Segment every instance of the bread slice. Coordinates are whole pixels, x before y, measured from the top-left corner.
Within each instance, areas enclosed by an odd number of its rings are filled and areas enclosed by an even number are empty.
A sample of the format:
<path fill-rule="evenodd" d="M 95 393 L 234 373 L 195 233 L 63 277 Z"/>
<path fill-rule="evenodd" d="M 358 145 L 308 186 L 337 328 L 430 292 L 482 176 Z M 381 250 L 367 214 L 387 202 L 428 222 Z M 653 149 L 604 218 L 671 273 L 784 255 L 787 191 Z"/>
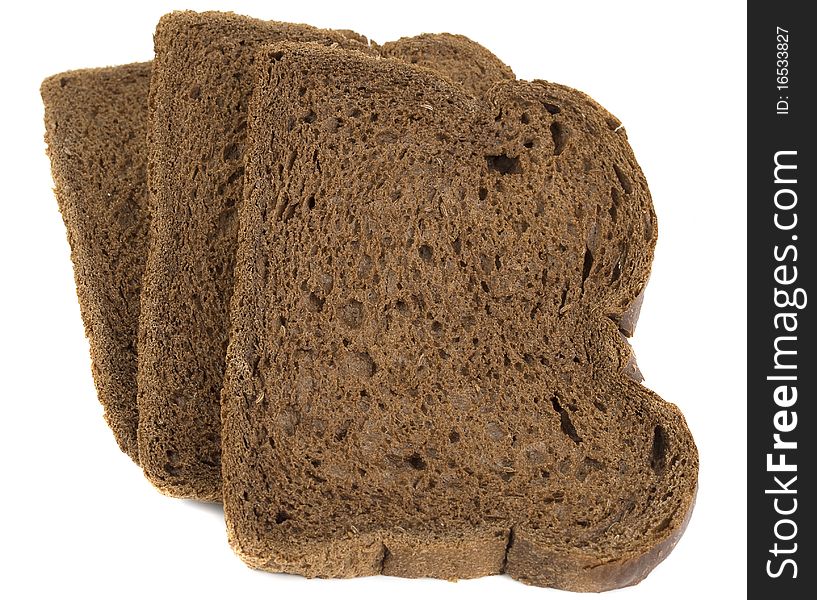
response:
<path fill-rule="evenodd" d="M 73 71 L 55 75 L 42 82 L 41 93 L 45 107 L 46 139 L 59 207 L 67 229 L 82 317 L 90 344 L 93 374 L 99 399 L 105 410 L 105 416 L 121 449 L 138 463 L 136 387 L 136 341 L 141 280 L 146 252 L 146 147 L 147 97 L 151 65 L 142 63 L 117 67 Z"/>
<path fill-rule="evenodd" d="M 280 40 L 313 42 L 377 55 L 377 50 L 363 45 L 357 35 L 321 30 L 306 26 L 261 21 L 229 14 L 182 12 L 164 16 L 155 35 L 156 55 L 151 92 L 151 111 L 149 175 L 154 218 L 142 300 L 139 358 L 139 441 L 143 467 L 148 478 L 166 494 L 215 500 L 221 496 L 219 399 L 228 334 L 228 304 L 232 289 L 238 211 L 243 192 L 243 151 L 246 140 L 246 108 L 252 88 L 252 65 L 256 49 L 263 43 Z M 485 67 L 488 77 L 512 77 L 510 70 L 483 48 L 456 36 L 427 36 L 410 47 L 427 47 L 424 65 L 434 66 L 437 54 L 445 58 L 441 68 L 455 80 L 473 81 L 471 61 Z M 286 119 L 310 121 L 310 114 L 290 114 Z M 392 54 L 399 57 L 401 50 L 389 47 Z"/>
<path fill-rule="evenodd" d="M 256 86 L 250 108 L 248 149 L 227 369 L 222 399 L 224 500 L 230 545 L 252 567 L 313 577 L 345 577 L 378 574 L 456 579 L 504 572 L 527 583 L 579 591 L 599 591 L 638 583 L 673 548 L 690 517 L 696 490 L 698 459 L 694 441 L 679 410 L 621 373 L 626 349 L 613 319 L 634 301 L 647 279 L 657 235 L 648 187 L 617 121 L 584 93 L 546 82 L 502 82 L 479 101 L 432 72 L 401 63 L 306 45 L 277 45 L 256 56 Z"/>

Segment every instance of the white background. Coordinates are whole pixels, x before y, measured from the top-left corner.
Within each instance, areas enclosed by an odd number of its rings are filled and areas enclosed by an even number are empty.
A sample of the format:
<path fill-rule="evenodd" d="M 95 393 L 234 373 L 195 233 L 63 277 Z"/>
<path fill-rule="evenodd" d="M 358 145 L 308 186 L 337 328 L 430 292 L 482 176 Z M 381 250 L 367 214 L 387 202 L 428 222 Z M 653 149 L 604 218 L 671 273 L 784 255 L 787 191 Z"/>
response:
<path fill-rule="evenodd" d="M 701 466 L 697 506 L 687 532 L 669 558 L 638 586 L 609 593 L 610 598 L 741 598 L 745 596 L 745 317 L 745 127 L 745 5 L 741 2 L 410 2 L 193 2 L 17 2 L 2 11 L 3 90 L 1 96 L 4 139 L 0 145 L 3 191 L 1 216 L 0 377 L 0 597 L 168 598 L 315 597 L 496 597 L 567 598 L 569 593 L 527 587 L 504 576 L 454 583 L 381 577 L 347 581 L 315 581 L 251 571 L 228 549 L 220 507 L 161 497 L 114 443 L 95 396 L 64 228 L 58 211 L 43 142 L 42 106 L 38 91 L 42 78 L 63 70 L 147 60 L 152 57 L 152 31 L 160 15 L 173 9 L 221 9 L 269 19 L 356 30 L 380 42 L 425 32 L 448 31 L 465 34 L 489 47 L 522 78 L 544 78 L 585 90 L 621 119 L 649 183 L 659 219 L 659 240 L 652 276 L 634 344 L 647 385 L 682 408 L 699 447 Z"/>

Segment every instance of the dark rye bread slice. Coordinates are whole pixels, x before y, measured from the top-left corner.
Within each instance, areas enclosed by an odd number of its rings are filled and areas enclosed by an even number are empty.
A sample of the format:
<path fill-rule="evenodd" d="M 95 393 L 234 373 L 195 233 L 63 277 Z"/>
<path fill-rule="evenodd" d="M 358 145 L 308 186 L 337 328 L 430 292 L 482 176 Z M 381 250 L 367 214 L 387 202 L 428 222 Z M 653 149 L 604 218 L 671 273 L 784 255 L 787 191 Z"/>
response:
<path fill-rule="evenodd" d="M 245 192 L 231 314 L 232 328 L 222 401 L 224 501 L 230 545 L 254 568 L 322 577 L 345 577 L 376 574 L 454 579 L 505 572 L 529 584 L 598 592 L 639 582 L 673 548 L 690 517 L 696 489 L 698 459 L 694 443 L 679 409 L 621 374 L 626 347 L 612 319 L 634 300 L 647 278 L 656 236 L 654 214 L 644 178 L 614 117 L 582 93 L 542 81 L 497 84 L 481 102 L 432 73 L 400 63 L 303 45 L 278 45 L 256 59 L 257 82 L 250 110 Z"/>
<path fill-rule="evenodd" d="M 46 140 L 55 184 L 55 192 L 68 234 L 81 312 L 90 346 L 93 374 L 99 399 L 105 410 L 105 416 L 121 449 L 138 463 L 136 385 L 137 358 L 136 349 L 140 286 L 146 252 L 146 148 L 147 98 L 151 64 L 143 63 L 116 67 L 73 71 L 52 76 L 42 83 L 41 92 L 45 107 Z"/>
<path fill-rule="evenodd" d="M 155 210 L 142 304 L 139 368 L 140 450 L 145 474 L 160 490 L 171 495 L 216 499 L 221 496 L 219 399 L 228 334 L 228 304 L 232 289 L 238 211 L 243 189 L 243 153 L 246 137 L 246 108 L 252 89 L 252 64 L 257 47 L 276 40 L 311 41 L 376 55 L 376 50 L 360 43 L 361 36 L 315 29 L 307 26 L 261 21 L 229 14 L 184 12 L 167 15 L 160 22 L 155 36 L 156 56 L 152 86 L 149 172 L 151 196 Z M 441 57 L 441 71 L 456 81 L 473 82 L 475 69 L 484 68 L 491 77 L 513 77 L 509 69 L 482 47 L 455 36 L 426 36 L 410 48 L 427 47 L 423 64 L 433 68 L 437 54 Z M 286 118 L 310 121 L 309 113 Z M 399 47 L 389 50 L 395 56 L 402 54 Z M 341 119 L 326 127 L 342 126 Z"/>

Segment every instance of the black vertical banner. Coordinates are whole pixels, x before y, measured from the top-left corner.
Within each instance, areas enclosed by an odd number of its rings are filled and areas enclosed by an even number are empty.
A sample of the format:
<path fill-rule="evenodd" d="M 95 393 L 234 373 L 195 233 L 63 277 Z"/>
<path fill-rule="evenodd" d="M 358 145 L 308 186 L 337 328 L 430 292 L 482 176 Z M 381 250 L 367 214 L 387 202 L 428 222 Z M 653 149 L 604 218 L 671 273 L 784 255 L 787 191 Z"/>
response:
<path fill-rule="evenodd" d="M 817 30 L 811 3 L 779 2 L 749 2 L 748 13 L 748 400 L 748 598 L 793 600 L 817 597 L 817 536 L 814 529 L 817 440 L 817 366 L 815 316 L 817 301 L 815 240 L 817 233 L 815 148 L 817 144 L 815 77 L 817 56 Z"/>

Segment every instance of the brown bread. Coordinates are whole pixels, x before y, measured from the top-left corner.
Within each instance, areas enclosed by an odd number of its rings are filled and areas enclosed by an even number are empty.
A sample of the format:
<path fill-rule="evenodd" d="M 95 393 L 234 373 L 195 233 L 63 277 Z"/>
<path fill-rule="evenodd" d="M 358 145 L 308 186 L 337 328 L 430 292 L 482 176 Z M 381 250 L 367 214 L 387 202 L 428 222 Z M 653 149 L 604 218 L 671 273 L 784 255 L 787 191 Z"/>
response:
<path fill-rule="evenodd" d="M 49 144 L 58 195 L 72 244 L 81 309 L 92 349 L 94 378 L 107 419 L 121 448 L 138 462 L 137 432 L 138 412 L 136 397 L 136 354 L 140 288 L 147 248 L 148 211 L 146 205 L 146 153 L 145 140 L 150 62 L 136 65 L 78 71 L 52 76 L 43 83 L 42 93 L 46 108 L 46 137 Z M 483 47 L 463 37 L 446 34 L 424 34 L 384 45 L 380 50 L 386 56 L 399 56 L 445 74 L 478 94 L 488 82 L 513 77 L 512 72 Z M 106 143 L 116 151 L 102 154 L 108 156 L 118 155 L 127 173 L 86 167 Z M 340 32 L 346 37 L 368 44 L 364 36 L 345 30 Z M 126 212 L 107 210 L 110 205 L 129 203 Z M 82 214 L 82 219 L 73 218 L 77 210 Z"/>
<path fill-rule="evenodd" d="M 243 190 L 243 153 L 246 140 L 246 108 L 252 89 L 252 65 L 256 49 L 264 43 L 282 40 L 309 41 L 377 55 L 377 50 L 361 43 L 362 36 L 315 29 L 309 26 L 260 21 L 230 14 L 185 12 L 168 14 L 160 21 L 155 37 L 156 55 L 151 92 L 149 179 L 154 216 L 142 303 L 139 355 L 139 441 L 143 467 L 148 478 L 166 494 L 215 500 L 221 495 L 219 397 L 223 376 L 228 327 L 228 304 L 232 288 L 238 212 Z M 444 34 L 424 37 L 415 44 L 405 40 L 386 46 L 390 54 L 400 56 L 402 44 L 414 52 L 425 46 L 424 66 L 434 66 L 436 54 L 441 57 L 442 70 L 457 82 L 474 83 L 474 69 L 485 69 L 488 77 L 509 78 L 513 73 L 485 49 L 461 37 Z"/>
<path fill-rule="evenodd" d="M 616 119 L 583 93 L 544 81 L 500 83 L 481 101 L 427 70 L 316 46 L 283 44 L 256 57 L 256 86 L 252 101 L 230 343 L 222 405 L 224 498 L 230 544 L 250 566 L 322 578 L 378 574 L 455 579 L 504 572 L 529 584 L 597 592 L 636 583 L 667 555 L 683 532 L 695 501 L 698 461 L 695 445 L 680 410 L 622 374 L 630 355 L 615 321 L 641 292 L 648 276 L 657 234 L 647 185 Z"/>
<path fill-rule="evenodd" d="M 55 184 L 55 192 L 68 234 L 81 312 L 91 351 L 93 374 L 99 399 L 105 410 L 105 416 L 121 449 L 138 463 L 136 385 L 136 343 L 140 289 L 146 251 L 146 151 L 145 142 L 150 64 L 144 63 L 117 67 L 72 71 L 51 76 L 42 83 L 41 93 L 45 107 L 46 140 Z"/>

